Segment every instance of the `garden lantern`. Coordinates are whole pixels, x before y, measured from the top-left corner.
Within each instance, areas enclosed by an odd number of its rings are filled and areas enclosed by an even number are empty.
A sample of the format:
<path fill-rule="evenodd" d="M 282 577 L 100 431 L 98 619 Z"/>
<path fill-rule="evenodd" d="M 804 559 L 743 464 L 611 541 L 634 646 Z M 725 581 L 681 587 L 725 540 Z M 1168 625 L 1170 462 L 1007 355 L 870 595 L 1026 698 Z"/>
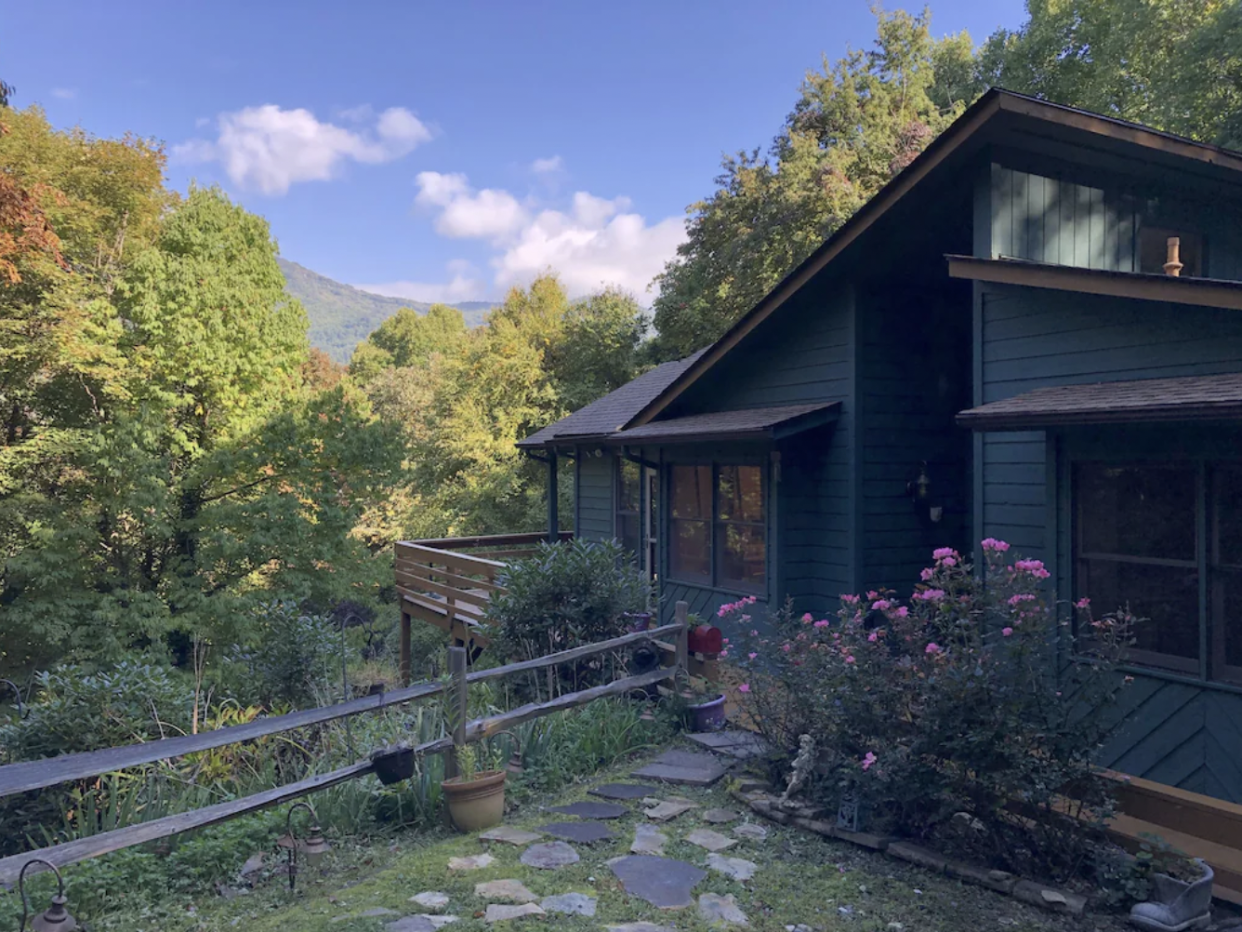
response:
<path fill-rule="evenodd" d="M 44 865 L 55 874 L 58 885 L 57 893 L 51 898 L 51 904 L 46 911 L 33 919 L 30 924 L 31 932 L 74 932 L 78 927 L 76 920 L 66 909 L 67 899 L 64 894 L 64 884 L 60 872 L 53 863 L 40 858 L 34 858 L 24 864 L 19 873 L 18 886 L 23 908 L 20 930 L 24 932 L 27 928 L 28 910 L 28 903 L 24 888 L 24 879 L 27 869 L 32 865 L 38 863 Z"/>
<path fill-rule="evenodd" d="M 514 748 L 509 759 L 504 768 L 507 773 L 514 776 L 524 773 L 524 767 L 520 741 L 514 732 L 505 730 L 497 733 L 496 736 L 503 735 L 507 735 L 513 742 Z"/>
<path fill-rule="evenodd" d="M 297 867 L 298 842 L 293 828 L 292 819 L 294 812 L 303 808 L 310 814 L 311 824 L 307 838 L 302 847 L 308 864 L 313 868 L 317 868 L 331 848 L 323 836 L 317 815 L 309 803 L 301 801 L 291 807 L 287 815 L 286 836 L 288 843 L 288 867 L 290 891 L 294 892 Z"/>

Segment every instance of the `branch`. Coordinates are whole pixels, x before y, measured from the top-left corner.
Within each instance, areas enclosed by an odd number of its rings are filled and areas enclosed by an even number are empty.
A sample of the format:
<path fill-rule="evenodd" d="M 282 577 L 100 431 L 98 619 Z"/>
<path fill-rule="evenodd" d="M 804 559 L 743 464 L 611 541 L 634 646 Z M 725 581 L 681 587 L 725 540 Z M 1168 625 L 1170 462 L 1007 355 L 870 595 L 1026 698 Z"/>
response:
<path fill-rule="evenodd" d="M 283 474 L 274 474 L 262 477 L 256 480 L 214 495 L 204 496 L 200 501 L 200 505 L 204 505 L 250 489 L 275 479 L 283 478 Z"/>

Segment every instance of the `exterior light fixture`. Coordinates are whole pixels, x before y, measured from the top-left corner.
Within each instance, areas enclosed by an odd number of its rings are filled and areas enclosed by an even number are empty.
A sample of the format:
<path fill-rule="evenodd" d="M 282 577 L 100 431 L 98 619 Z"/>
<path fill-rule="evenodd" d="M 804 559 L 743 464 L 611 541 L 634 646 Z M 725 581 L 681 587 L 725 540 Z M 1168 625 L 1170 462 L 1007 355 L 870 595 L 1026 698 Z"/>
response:
<path fill-rule="evenodd" d="M 496 732 L 496 736 L 503 735 L 509 736 L 513 743 L 514 749 L 504 769 L 510 775 L 517 776 L 524 773 L 524 764 L 521 749 L 520 740 L 514 732 L 505 730 L 507 731 Z"/>
<path fill-rule="evenodd" d="M 42 864 L 56 875 L 58 886 L 57 892 L 52 898 L 49 908 L 30 922 L 31 932 L 73 932 L 78 929 L 77 921 L 66 910 L 67 900 L 64 894 L 64 883 L 60 873 L 56 866 L 49 861 L 39 858 L 34 858 L 25 863 L 19 872 L 18 883 L 19 895 L 22 902 L 22 918 L 20 928 L 21 932 L 25 932 L 29 915 L 29 907 L 24 888 L 24 879 L 27 871 L 34 863 Z"/>
<path fill-rule="evenodd" d="M 932 482 L 927 469 L 927 461 L 921 461 L 917 476 L 907 483 L 906 490 L 918 514 L 932 523 L 937 523 L 942 519 L 944 510 L 943 505 L 933 504 L 931 496 Z"/>
<path fill-rule="evenodd" d="M 297 855 L 299 844 L 293 828 L 292 820 L 294 812 L 304 808 L 310 815 L 311 823 L 306 840 L 302 844 L 302 852 L 311 868 L 316 868 L 322 863 L 324 856 L 332 849 L 323 836 L 317 815 L 309 803 L 301 801 L 291 807 L 287 816 L 285 838 L 288 843 L 288 868 L 290 892 L 294 892 L 297 869 Z"/>

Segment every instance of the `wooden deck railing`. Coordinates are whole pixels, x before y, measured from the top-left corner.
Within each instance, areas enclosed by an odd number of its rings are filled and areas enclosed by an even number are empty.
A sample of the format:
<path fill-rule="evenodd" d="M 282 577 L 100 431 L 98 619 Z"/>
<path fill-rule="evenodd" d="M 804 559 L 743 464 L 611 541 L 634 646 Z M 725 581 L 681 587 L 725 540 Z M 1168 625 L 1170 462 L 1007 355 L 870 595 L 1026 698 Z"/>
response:
<path fill-rule="evenodd" d="M 393 692 L 203 733 L 0 767 L 0 797 L 236 743 L 448 692 L 457 724 L 454 734 L 412 748 L 416 756 L 425 756 L 488 737 L 522 722 L 673 679 L 687 668 L 687 605 L 677 604 L 677 621 L 665 626 L 637 632 L 500 667 L 467 673 L 465 647 L 449 647 L 450 682 L 423 682 Z M 37 858 L 59 867 L 218 823 L 369 774 L 375 766 L 369 758 L 338 769 L 238 799 L 0 859 L 0 886 L 11 890 L 22 868 L 31 863 L 29 874 L 48 869 Z M 469 722 L 464 720 L 468 684 L 550 667 L 675 634 L 677 647 L 674 663 L 648 672 Z"/>
<path fill-rule="evenodd" d="M 525 532 L 513 534 L 400 541 L 395 545 L 395 581 L 401 598 L 400 667 L 401 684 L 408 684 L 411 678 L 410 623 L 415 618 L 440 628 L 449 635 L 450 643 L 474 651 L 487 645 L 487 637 L 479 630 L 485 619 L 489 600 L 504 589 L 496 582 L 508 562 L 535 554 L 539 543 L 548 539 L 545 532 Z M 573 532 L 561 532 L 560 540 L 571 540 Z"/>

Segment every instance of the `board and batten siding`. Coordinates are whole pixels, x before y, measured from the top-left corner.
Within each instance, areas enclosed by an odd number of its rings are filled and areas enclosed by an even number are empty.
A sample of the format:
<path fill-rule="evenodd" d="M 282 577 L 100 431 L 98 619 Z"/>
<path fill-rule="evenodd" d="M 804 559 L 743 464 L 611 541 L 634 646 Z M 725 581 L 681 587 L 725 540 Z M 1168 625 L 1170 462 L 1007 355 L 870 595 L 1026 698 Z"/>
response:
<path fill-rule="evenodd" d="M 600 456 L 594 455 L 594 449 L 579 448 L 576 458 L 575 533 L 576 538 L 594 541 L 612 539 L 615 535 L 613 456 L 607 454 Z"/>
<path fill-rule="evenodd" d="M 992 402 L 1041 387 L 1107 381 L 1242 372 L 1242 315 L 1229 311 L 999 285 L 976 285 L 976 346 L 979 352 L 977 402 Z M 1242 696 L 1224 689 L 1176 681 L 1164 676 L 1139 674 L 1117 713 L 1120 724 L 1100 756 L 1102 765 L 1221 798 L 1242 801 Z M 1063 598 L 1072 593 L 1068 508 L 1057 509 L 1057 485 L 1065 506 L 1067 480 L 1058 478 L 1057 435 L 1040 432 L 986 432 L 978 440 L 983 455 L 974 493 L 983 506 L 976 520 L 975 536 L 1003 538 L 1024 556 L 1042 559 L 1054 570 L 1055 591 Z M 1118 426 L 1116 450 L 1139 449 L 1135 433 Z M 1190 437 L 1170 424 L 1161 433 L 1174 448 Z"/>
<path fill-rule="evenodd" d="M 769 563 L 778 570 L 770 581 L 769 598 L 778 602 L 792 595 L 801 611 L 835 607 L 838 594 L 856 589 L 853 539 L 856 518 L 851 490 L 857 466 L 852 445 L 855 371 L 854 338 L 855 315 L 853 289 L 838 281 L 815 281 L 793 296 L 782 310 L 760 326 L 678 400 L 665 416 L 821 401 L 842 401 L 839 417 L 831 427 L 807 432 L 779 445 L 781 460 L 769 522 Z M 669 581 L 665 583 L 666 599 L 687 598 L 693 609 L 700 599 L 706 609 L 733 598 L 713 599 Z"/>

